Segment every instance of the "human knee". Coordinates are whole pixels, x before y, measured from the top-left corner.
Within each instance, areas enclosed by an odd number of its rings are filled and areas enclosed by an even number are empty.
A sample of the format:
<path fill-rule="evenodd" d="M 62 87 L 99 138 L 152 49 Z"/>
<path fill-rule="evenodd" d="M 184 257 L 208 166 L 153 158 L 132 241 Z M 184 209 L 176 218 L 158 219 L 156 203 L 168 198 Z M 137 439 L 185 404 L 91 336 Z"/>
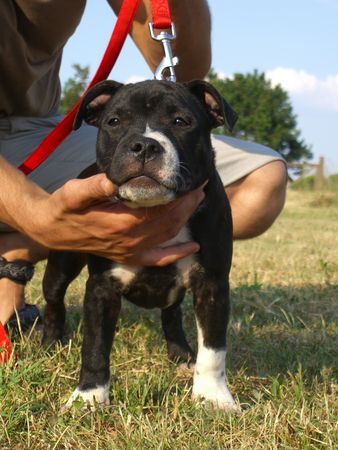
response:
<path fill-rule="evenodd" d="M 287 185 L 287 171 L 285 163 L 281 161 L 274 161 L 260 168 L 261 173 L 257 173 L 256 175 L 259 179 L 257 179 L 257 193 L 260 197 L 263 206 L 273 214 L 279 214 L 283 207 L 285 202 L 286 189 Z"/>
<path fill-rule="evenodd" d="M 287 176 L 286 165 L 281 161 L 274 161 L 256 170 L 244 178 L 225 188 L 230 201 L 232 209 L 234 232 L 234 239 L 249 239 L 260 235 L 266 231 L 272 224 L 279 214 L 284 206 L 285 198 Z"/>
<path fill-rule="evenodd" d="M 285 200 L 287 181 L 287 171 L 285 163 L 281 161 L 274 161 L 259 169 L 248 177 L 247 192 L 250 192 L 250 198 L 252 202 L 252 207 L 256 209 L 256 214 L 260 216 L 260 220 L 263 231 L 271 225 L 283 208 Z"/>
<path fill-rule="evenodd" d="M 257 169 L 245 177 L 225 187 L 230 202 L 239 198 L 243 201 L 244 197 L 247 199 L 247 203 L 256 204 L 269 207 L 269 201 L 274 200 L 283 206 L 285 197 L 287 182 L 287 172 L 285 163 L 278 160 L 277 161 L 273 161 Z"/>

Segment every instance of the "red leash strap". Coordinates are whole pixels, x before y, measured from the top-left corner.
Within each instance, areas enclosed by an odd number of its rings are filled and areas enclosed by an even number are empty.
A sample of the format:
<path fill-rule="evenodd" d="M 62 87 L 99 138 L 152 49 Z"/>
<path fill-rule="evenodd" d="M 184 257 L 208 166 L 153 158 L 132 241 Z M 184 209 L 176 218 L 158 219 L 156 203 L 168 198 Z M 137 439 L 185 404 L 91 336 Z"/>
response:
<path fill-rule="evenodd" d="M 11 344 L 7 334 L 1 322 L 0 323 L 0 364 L 8 361 L 10 357 L 11 353 Z"/>
<path fill-rule="evenodd" d="M 85 92 L 99 82 L 105 80 L 108 76 L 118 57 L 128 33 L 141 0 L 124 0 L 108 45 L 98 69 L 95 75 L 89 84 Z M 64 118 L 40 144 L 32 154 L 20 165 L 19 169 L 26 175 L 30 173 L 48 158 L 48 157 L 63 140 L 71 133 L 74 119 L 80 103 L 81 98 L 70 112 Z"/>
<path fill-rule="evenodd" d="M 152 10 L 152 21 L 154 29 L 170 29 L 172 25 L 172 22 L 168 2 L 168 0 L 151 0 Z"/>

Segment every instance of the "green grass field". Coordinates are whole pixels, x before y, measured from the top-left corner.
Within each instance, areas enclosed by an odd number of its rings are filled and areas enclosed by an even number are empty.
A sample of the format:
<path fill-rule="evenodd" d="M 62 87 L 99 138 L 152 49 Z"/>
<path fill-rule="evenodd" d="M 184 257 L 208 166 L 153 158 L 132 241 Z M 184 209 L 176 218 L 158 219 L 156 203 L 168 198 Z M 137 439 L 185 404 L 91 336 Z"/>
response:
<path fill-rule="evenodd" d="M 173 364 L 168 361 L 159 323 L 159 312 L 145 312 L 126 304 L 121 317 L 112 356 L 112 371 L 111 406 L 92 412 L 77 404 L 68 412 L 62 407 L 76 385 L 80 364 L 81 328 L 81 302 L 85 275 L 74 282 L 68 294 L 69 315 L 68 322 L 69 344 L 48 355 L 40 348 L 38 336 L 23 338 L 16 343 L 17 361 L 13 360 L 0 371 L 0 449 L 237 449 L 337 449 L 337 385 L 338 247 L 338 203 L 336 194 L 301 193 L 289 192 L 286 208 L 274 226 L 261 237 L 250 241 L 236 243 L 232 271 L 232 317 L 229 329 L 227 368 L 228 383 L 231 391 L 242 405 L 243 414 L 236 417 L 190 401 L 192 381 L 191 373 L 177 373 Z M 40 286 L 43 269 L 42 264 L 28 290 L 28 301 L 43 305 Z M 185 300 L 185 321 L 189 339 L 195 346 L 196 336 L 190 296 Z"/>

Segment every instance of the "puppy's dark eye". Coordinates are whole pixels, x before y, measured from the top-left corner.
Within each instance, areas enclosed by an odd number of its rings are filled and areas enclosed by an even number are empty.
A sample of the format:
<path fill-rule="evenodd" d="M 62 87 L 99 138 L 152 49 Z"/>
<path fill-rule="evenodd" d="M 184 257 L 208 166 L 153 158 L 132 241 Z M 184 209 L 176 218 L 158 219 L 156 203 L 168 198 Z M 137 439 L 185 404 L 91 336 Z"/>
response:
<path fill-rule="evenodd" d="M 112 127 L 119 125 L 120 121 L 117 117 L 112 117 L 114 118 L 109 119 L 107 123 L 109 124 L 107 125 L 114 126 Z"/>
<path fill-rule="evenodd" d="M 174 121 L 174 125 L 182 127 L 188 126 L 189 124 L 186 120 L 181 117 L 175 117 Z"/>

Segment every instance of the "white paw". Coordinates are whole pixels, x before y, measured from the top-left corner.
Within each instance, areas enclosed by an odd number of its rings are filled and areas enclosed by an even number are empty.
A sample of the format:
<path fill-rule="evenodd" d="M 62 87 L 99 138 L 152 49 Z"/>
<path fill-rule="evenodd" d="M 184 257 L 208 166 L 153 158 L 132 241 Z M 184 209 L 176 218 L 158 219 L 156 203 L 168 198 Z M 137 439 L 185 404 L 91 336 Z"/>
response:
<path fill-rule="evenodd" d="M 215 408 L 235 413 L 241 413 L 241 409 L 239 405 L 235 402 L 231 394 L 226 385 L 225 379 L 219 378 L 215 378 L 211 376 L 203 375 L 197 375 L 195 372 L 194 379 L 192 396 L 193 400 L 198 400 L 202 399 L 204 404 L 204 401 L 211 402 Z"/>
<path fill-rule="evenodd" d="M 86 390 L 82 390 L 77 387 L 72 394 L 66 404 L 66 408 L 70 408 L 75 400 L 79 399 L 83 400 L 85 404 L 90 406 L 91 410 L 95 410 L 95 404 L 104 405 L 110 405 L 109 394 L 110 383 L 108 382 L 107 384 L 95 387 L 96 388 Z"/>

